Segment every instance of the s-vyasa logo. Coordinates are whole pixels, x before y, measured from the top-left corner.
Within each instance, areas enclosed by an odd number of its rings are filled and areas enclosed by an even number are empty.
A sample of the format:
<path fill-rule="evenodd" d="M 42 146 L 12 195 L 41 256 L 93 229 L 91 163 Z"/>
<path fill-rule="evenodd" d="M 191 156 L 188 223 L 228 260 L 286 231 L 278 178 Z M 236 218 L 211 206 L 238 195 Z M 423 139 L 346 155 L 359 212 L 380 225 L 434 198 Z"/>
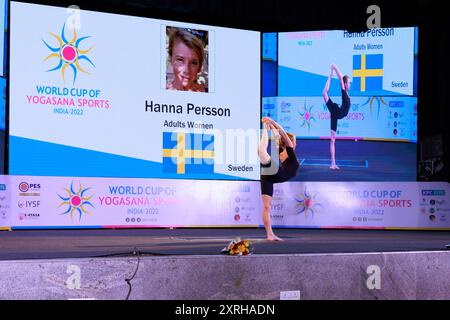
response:
<path fill-rule="evenodd" d="M 69 189 L 65 188 L 61 188 L 67 192 L 67 196 L 62 196 L 59 194 L 57 194 L 62 201 L 57 208 L 65 207 L 66 211 L 62 212 L 61 215 L 69 214 L 73 222 L 73 216 L 74 212 L 79 214 L 79 222 L 84 214 L 92 215 L 86 209 L 87 205 L 88 206 L 95 208 L 93 204 L 89 201 L 94 195 L 89 193 L 90 188 L 83 188 L 80 181 L 79 183 L 79 187 L 76 192 L 73 187 L 73 182 L 72 182 Z"/>
<path fill-rule="evenodd" d="M 44 60 L 44 62 L 48 60 L 55 60 L 57 64 L 56 66 L 46 71 L 51 72 L 61 70 L 61 74 L 64 81 L 65 82 L 67 68 L 69 67 L 72 71 L 73 75 L 73 85 L 75 82 L 79 71 L 86 74 L 91 74 L 81 66 L 81 61 L 86 61 L 87 63 L 82 62 L 95 68 L 94 64 L 87 55 L 94 47 L 94 46 L 84 49 L 82 49 L 81 44 L 85 39 L 91 38 L 91 36 L 78 37 L 76 29 L 73 29 L 73 35 L 70 41 L 67 40 L 65 32 L 65 24 L 64 24 L 61 31 L 61 37 L 51 32 L 47 32 L 58 42 L 53 41 L 56 46 L 49 45 L 45 40 L 42 40 L 46 46 L 51 52 Z"/>

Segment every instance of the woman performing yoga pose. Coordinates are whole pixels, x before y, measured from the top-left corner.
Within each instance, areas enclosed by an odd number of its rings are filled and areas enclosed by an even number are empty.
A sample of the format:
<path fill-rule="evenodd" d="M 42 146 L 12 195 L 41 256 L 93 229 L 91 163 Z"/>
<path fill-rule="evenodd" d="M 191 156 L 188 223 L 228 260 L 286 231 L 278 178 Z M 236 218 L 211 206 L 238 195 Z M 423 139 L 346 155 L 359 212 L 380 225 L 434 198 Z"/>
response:
<path fill-rule="evenodd" d="M 268 134 L 268 129 L 270 129 L 274 135 L 275 141 L 278 145 L 280 164 L 277 172 L 271 175 L 261 175 L 261 187 L 263 206 L 263 221 L 267 235 L 267 240 L 274 241 L 282 241 L 282 239 L 276 236 L 272 230 L 270 214 L 272 204 L 273 188 L 273 184 L 287 181 L 296 175 L 299 164 L 295 154 L 296 138 L 293 134 L 286 133 L 282 127 L 273 120 L 265 116 L 262 120 L 264 128 L 258 151 L 262 168 L 267 168 L 271 167 L 272 161 L 278 160 L 275 158 L 272 159 L 267 150 L 269 141 Z M 276 154 L 271 156 L 276 157 Z"/>
<path fill-rule="evenodd" d="M 337 120 L 346 117 L 348 114 L 350 106 L 350 98 L 348 94 L 350 87 L 350 78 L 346 74 L 344 77 L 334 63 L 331 66 L 331 72 L 326 83 L 325 87 L 323 91 L 323 96 L 327 107 L 330 113 L 331 127 L 331 139 L 330 143 L 331 163 L 330 169 L 335 170 L 340 168 L 336 165 L 335 154 L 335 145 L 337 125 Z M 342 103 L 341 108 L 329 98 L 328 93 L 330 86 L 331 79 L 333 75 L 333 71 L 335 71 L 340 81 L 341 86 L 342 98 Z"/>

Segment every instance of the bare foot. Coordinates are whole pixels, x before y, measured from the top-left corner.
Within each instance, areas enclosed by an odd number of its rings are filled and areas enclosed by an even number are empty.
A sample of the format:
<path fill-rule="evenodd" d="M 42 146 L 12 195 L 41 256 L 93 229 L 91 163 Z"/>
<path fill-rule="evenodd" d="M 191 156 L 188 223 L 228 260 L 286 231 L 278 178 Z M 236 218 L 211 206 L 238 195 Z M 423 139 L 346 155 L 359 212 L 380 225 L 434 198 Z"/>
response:
<path fill-rule="evenodd" d="M 335 170 L 340 170 L 340 168 L 336 165 L 332 165 L 331 164 L 330 169 Z"/>
<path fill-rule="evenodd" d="M 267 238 L 265 238 L 269 241 L 285 241 L 274 234 L 271 235 L 267 235 Z"/>

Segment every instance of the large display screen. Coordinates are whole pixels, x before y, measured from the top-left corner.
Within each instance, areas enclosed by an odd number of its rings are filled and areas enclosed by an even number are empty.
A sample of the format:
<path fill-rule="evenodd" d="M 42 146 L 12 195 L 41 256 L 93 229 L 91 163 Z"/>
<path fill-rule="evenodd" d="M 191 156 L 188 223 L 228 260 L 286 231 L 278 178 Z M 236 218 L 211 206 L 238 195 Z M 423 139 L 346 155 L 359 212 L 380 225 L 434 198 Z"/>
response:
<path fill-rule="evenodd" d="M 263 89 L 277 85 L 277 94 L 268 95 L 269 90 L 263 90 L 262 116 L 270 116 L 281 124 L 285 130 L 297 135 L 297 154 L 303 166 L 294 180 L 305 181 L 415 181 L 417 177 L 417 112 L 418 108 L 417 93 L 418 29 L 414 27 L 374 29 L 359 33 L 351 33 L 344 30 L 278 33 L 276 38 L 270 33 L 266 37 L 273 40 L 263 42 L 263 53 L 277 52 L 277 74 L 275 78 L 269 68 L 263 69 Z M 350 87 L 346 90 L 350 103 L 347 111 L 337 118 L 325 101 L 324 90 L 332 103 L 341 110 L 344 95 L 336 68 L 343 78 L 347 74 Z M 329 78 L 329 87 L 325 90 Z"/>
<path fill-rule="evenodd" d="M 119 15 L 15 2 L 11 2 L 10 87 L 9 173 L 17 175 L 137 177 L 216 179 L 259 179 L 260 173 L 257 151 L 260 123 L 260 33 L 251 31 Z"/>
<path fill-rule="evenodd" d="M 345 31 L 290 32 L 279 34 L 279 96 L 321 96 L 324 84 L 329 74 L 330 66 L 333 62 L 352 78 L 351 96 L 381 96 L 391 95 L 400 96 L 413 96 L 414 36 L 414 28 L 385 28 L 381 29 L 374 29 L 359 33 L 352 33 Z M 339 86 L 332 86 L 331 95 L 340 95 Z"/>

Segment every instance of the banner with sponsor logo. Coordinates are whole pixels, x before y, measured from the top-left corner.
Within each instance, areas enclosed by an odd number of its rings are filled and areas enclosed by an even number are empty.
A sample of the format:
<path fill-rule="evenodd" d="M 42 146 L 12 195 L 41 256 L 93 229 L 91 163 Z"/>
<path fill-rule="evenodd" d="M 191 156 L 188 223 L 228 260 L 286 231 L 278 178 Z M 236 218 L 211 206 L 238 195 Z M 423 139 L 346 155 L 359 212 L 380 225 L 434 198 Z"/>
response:
<path fill-rule="evenodd" d="M 427 183 L 417 182 L 379 182 L 329 182 L 325 183 L 317 182 L 292 182 L 276 185 L 274 192 L 272 214 L 272 225 L 287 227 L 324 228 L 399 229 L 450 229 L 450 187 L 448 183 L 431 182 Z"/>
<path fill-rule="evenodd" d="M 337 134 L 340 138 L 373 139 L 391 141 L 398 141 L 417 142 L 417 97 L 390 97 L 372 96 L 370 97 L 352 97 L 351 102 L 351 107 L 347 116 L 339 120 L 337 126 Z M 330 114 L 322 97 L 271 97 L 263 99 L 263 115 L 270 116 L 277 121 L 288 131 L 296 134 L 298 138 L 330 138 Z M 342 97 L 333 95 L 332 100 L 340 105 Z"/>
<path fill-rule="evenodd" d="M 205 179 L 238 180 L 258 180 L 260 175 L 257 151 L 260 123 L 260 32 L 145 18 L 16 2 L 11 1 L 9 168 L 9 174 L 22 175 Z M 82 166 L 79 159 L 84 159 Z"/>
<path fill-rule="evenodd" d="M 8 188 L 11 199 L 10 222 L 14 229 L 27 228 L 78 228 L 82 227 L 101 228 L 124 227 L 128 228 L 151 227 L 198 227 L 219 226 L 240 227 L 247 226 L 255 227 L 260 224 L 260 197 L 254 197 L 259 191 L 259 182 L 205 181 L 145 179 L 94 178 L 41 177 L 19 176 L 9 176 L 9 184 Z"/>
<path fill-rule="evenodd" d="M 0 226 L 10 226 L 14 229 L 31 228 L 113 228 L 198 227 L 262 227 L 262 206 L 259 181 L 205 181 L 146 179 L 1 176 L 0 182 Z M 450 184 L 437 182 L 407 182 L 401 183 L 379 182 L 289 182 L 275 185 L 271 215 L 274 227 L 305 228 L 405 229 L 450 229 Z"/>

